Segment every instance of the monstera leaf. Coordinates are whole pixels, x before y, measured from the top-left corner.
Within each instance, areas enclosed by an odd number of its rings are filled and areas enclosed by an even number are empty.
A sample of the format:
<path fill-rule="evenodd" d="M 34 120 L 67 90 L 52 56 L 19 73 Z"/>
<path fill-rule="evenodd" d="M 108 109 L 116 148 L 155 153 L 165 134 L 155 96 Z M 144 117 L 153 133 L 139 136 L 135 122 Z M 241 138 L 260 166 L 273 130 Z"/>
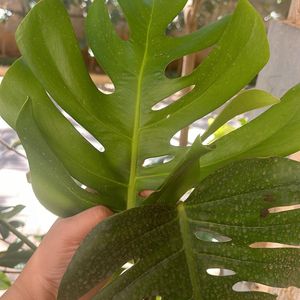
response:
<path fill-rule="evenodd" d="M 300 163 L 285 159 L 272 158 L 248 160 L 234 163 L 210 176 L 197 186 L 188 201 L 179 203 L 176 207 L 159 203 L 132 209 L 109 218 L 95 228 L 82 244 L 63 279 L 58 299 L 77 299 L 88 291 L 102 279 L 109 277 L 113 272 L 117 272 L 126 262 L 135 261 L 131 268 L 112 280 L 94 299 L 128 299 L 132 300 L 149 299 L 148 297 L 159 296 L 164 300 L 261 299 L 276 299 L 275 295 L 255 292 L 251 292 L 251 284 L 258 283 L 273 287 L 299 286 L 300 275 L 299 270 L 300 255 L 299 246 L 300 229 L 298 222 L 300 210 L 292 210 L 292 205 L 300 203 Z M 290 206 L 289 211 L 279 212 L 281 207 Z M 244 292 L 239 291 L 238 286 L 244 284 Z M 260 242 L 270 242 L 268 246 L 263 246 Z M 271 249 L 280 246 L 284 248 Z"/>
<path fill-rule="evenodd" d="M 119 213 L 99 224 L 83 243 L 64 277 L 58 299 L 77 299 L 103 279 L 109 278 L 109 283 L 94 299 L 147 299 L 159 296 L 164 300 L 209 299 L 274 299 L 272 295 L 253 293 L 239 293 L 237 287 L 243 281 L 251 291 L 251 282 L 280 287 L 299 284 L 299 252 L 297 248 L 299 233 L 297 225 L 298 211 L 280 212 L 277 207 L 297 204 L 299 200 L 300 165 L 282 158 L 248 159 L 257 157 L 284 156 L 300 149 L 300 86 L 291 89 L 280 101 L 265 92 L 256 90 L 240 92 L 255 76 L 268 60 L 269 53 L 263 22 L 248 1 L 240 0 L 234 14 L 187 36 L 172 37 L 165 34 L 167 26 L 186 4 L 187 0 L 118 0 L 128 23 L 130 34 L 129 41 L 121 40 L 113 26 L 104 0 L 94 0 L 88 12 L 86 30 L 89 44 L 97 60 L 114 84 L 116 90 L 111 94 L 103 94 L 93 83 L 86 69 L 68 16 L 60 0 L 40 0 L 19 27 L 16 36 L 22 56 L 8 71 L 0 87 L 0 114 L 19 134 L 29 160 L 33 188 L 40 201 L 53 212 L 62 216 L 68 216 L 100 203 Z M 175 147 L 170 144 L 171 138 L 180 130 L 225 104 L 229 102 L 203 137 L 204 140 L 219 127 L 240 113 L 266 106 L 272 107 L 251 122 L 204 147 L 199 137 L 191 147 Z M 166 69 L 174 60 L 208 47 L 212 48 L 210 55 L 188 76 L 172 79 L 167 77 Z M 167 107 L 157 110 L 155 105 L 181 90 L 183 96 Z M 139 192 L 145 189 L 156 190 L 146 201 L 139 197 Z M 283 249 L 261 248 L 261 242 L 278 243 Z M 186 202 L 180 202 L 181 196 L 197 186 Z M 128 262 L 134 263 L 133 267 L 120 275 L 121 267 Z"/>
<path fill-rule="evenodd" d="M 189 35 L 178 37 L 167 36 L 165 32 L 167 26 L 186 4 L 186 0 L 166 1 L 150 0 L 118 0 L 129 25 L 130 37 L 128 41 L 120 39 L 112 24 L 104 0 L 95 0 L 89 10 L 86 29 L 89 44 L 98 62 L 114 83 L 115 91 L 109 95 L 101 93 L 92 81 L 86 69 L 68 16 L 60 0 L 41 0 L 31 11 L 19 27 L 16 36 L 22 56 L 10 69 L 1 84 L 0 97 L 0 114 L 18 133 L 28 156 L 31 172 L 33 189 L 40 200 L 48 209 L 61 216 L 71 215 L 94 205 L 104 204 L 116 212 L 144 204 L 138 193 L 144 189 L 157 190 L 186 155 L 188 148 L 171 146 L 170 140 L 176 132 L 219 107 L 231 98 L 250 82 L 267 61 L 269 53 L 263 22 L 247 0 L 240 0 L 234 14 Z M 253 100 L 253 104 L 246 105 L 243 109 L 231 109 L 231 117 L 238 112 L 273 104 L 275 119 L 281 110 L 281 106 L 286 106 L 294 112 L 278 119 L 271 130 L 271 112 L 260 121 L 246 125 L 244 130 L 249 137 L 239 130 L 216 142 L 217 147 L 201 158 L 204 171 L 192 176 L 185 188 L 192 186 L 215 170 L 236 159 L 249 157 L 288 154 L 299 148 L 298 143 L 286 144 L 284 152 L 275 138 L 289 122 L 295 124 L 292 115 L 296 118 L 295 97 L 300 94 L 298 90 L 283 103 L 261 91 L 244 92 L 238 98 L 242 103 Z M 212 46 L 211 55 L 191 74 L 181 78 L 169 79 L 164 71 L 171 62 L 185 55 Z M 167 107 L 158 111 L 153 109 L 154 105 L 186 87 L 191 87 L 191 92 Z M 147 167 L 144 162 L 155 157 L 161 162 Z M 87 131 L 95 144 L 77 131 L 79 125 L 81 131 Z M 274 147 L 267 148 L 269 138 L 273 141 Z M 169 162 L 163 164 L 161 157 L 167 157 Z"/>

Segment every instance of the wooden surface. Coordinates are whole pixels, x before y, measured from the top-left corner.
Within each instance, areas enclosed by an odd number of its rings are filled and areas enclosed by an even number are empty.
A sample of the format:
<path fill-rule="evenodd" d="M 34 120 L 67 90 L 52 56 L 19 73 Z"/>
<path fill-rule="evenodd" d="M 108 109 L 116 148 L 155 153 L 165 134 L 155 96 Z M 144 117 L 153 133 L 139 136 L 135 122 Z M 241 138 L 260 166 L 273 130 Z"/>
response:
<path fill-rule="evenodd" d="M 288 17 L 287 22 L 295 25 L 300 26 L 300 0 L 292 0 Z"/>

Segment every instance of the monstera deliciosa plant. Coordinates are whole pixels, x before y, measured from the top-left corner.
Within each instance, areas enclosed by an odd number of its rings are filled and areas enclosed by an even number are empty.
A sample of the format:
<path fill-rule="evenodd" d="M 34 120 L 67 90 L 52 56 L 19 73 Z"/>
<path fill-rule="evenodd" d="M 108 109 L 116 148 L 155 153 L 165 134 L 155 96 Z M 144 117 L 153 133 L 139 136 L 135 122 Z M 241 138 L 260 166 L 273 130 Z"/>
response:
<path fill-rule="evenodd" d="M 299 212 L 291 206 L 300 203 L 300 165 L 283 157 L 300 149 L 300 85 L 293 88 L 280 100 L 260 90 L 243 90 L 267 62 L 269 53 L 263 22 L 247 0 L 240 0 L 233 14 L 186 36 L 172 37 L 165 34 L 167 26 L 186 4 L 187 0 L 118 0 L 130 28 L 130 38 L 126 41 L 119 38 L 112 24 L 104 0 L 95 0 L 89 10 L 86 22 L 86 31 L 89 44 L 98 62 L 112 80 L 116 90 L 111 94 L 103 94 L 93 83 L 86 69 L 67 14 L 60 0 L 41 0 L 28 15 L 17 30 L 16 37 L 22 56 L 8 71 L 1 85 L 0 95 L 1 115 L 19 135 L 29 160 L 33 188 L 39 200 L 50 210 L 60 216 L 68 216 L 102 203 L 116 213 L 97 226 L 84 241 L 72 261 L 61 283 L 58 299 L 78 299 L 102 280 L 109 278 L 108 283 L 93 299 L 126 299 L 131 300 L 154 299 L 172 300 L 237 299 L 276 299 L 274 295 L 251 290 L 251 283 L 258 283 L 272 287 L 300 286 L 300 251 L 298 247 L 300 239 Z M 181 129 L 227 103 L 225 108 L 202 136 L 196 139 L 192 147 L 178 147 L 170 144 L 171 138 Z M 165 70 L 171 62 L 186 55 L 212 46 L 211 54 L 188 76 L 172 79 L 166 76 Z M 268 110 L 249 123 L 205 146 L 201 144 L 221 126 L 239 114 L 267 105 Z M 177 101 L 160 110 L 154 109 L 155 105 L 173 94 L 186 89 L 191 90 Z M 66 113 L 104 147 L 101 151 L 78 132 Z M 139 197 L 140 192 L 145 189 L 157 191 L 146 199 Z M 181 198 L 191 188 L 195 188 L 186 201 Z M 121 272 L 122 266 L 129 262 L 132 267 Z M 239 288 L 242 283 L 250 289 Z M 149 165 L 144 161 L 156 161 Z"/>

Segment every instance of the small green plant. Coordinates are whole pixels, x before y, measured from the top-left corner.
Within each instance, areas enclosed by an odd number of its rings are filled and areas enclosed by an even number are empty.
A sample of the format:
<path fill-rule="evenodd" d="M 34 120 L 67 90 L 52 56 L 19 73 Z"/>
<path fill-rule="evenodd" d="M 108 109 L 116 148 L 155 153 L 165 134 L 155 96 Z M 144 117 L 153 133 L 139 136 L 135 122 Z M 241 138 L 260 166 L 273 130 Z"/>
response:
<path fill-rule="evenodd" d="M 28 261 L 36 247 L 31 241 L 18 230 L 19 227 L 24 226 L 23 222 L 14 218 L 25 208 L 21 204 L 13 207 L 0 206 L 0 240 L 2 244 L 6 245 L 6 248 L 2 249 L 0 253 L 0 290 L 5 290 L 11 285 L 11 281 L 7 275 L 10 274 L 21 272 L 23 265 Z"/>
<path fill-rule="evenodd" d="M 241 293 L 237 287 L 241 282 L 255 282 L 276 287 L 299 286 L 299 249 L 292 248 L 299 243 L 298 209 L 278 213 L 278 207 L 298 204 L 300 196 L 300 165 L 283 157 L 300 149 L 300 86 L 291 89 L 280 101 L 265 92 L 256 90 L 239 92 L 249 83 L 267 62 L 269 53 L 263 22 L 248 1 L 240 0 L 234 14 L 187 36 L 171 37 L 165 34 L 168 25 L 186 4 L 184 0 L 118 0 L 129 25 L 130 37 L 128 41 L 121 40 L 113 27 L 104 0 L 95 0 L 90 7 L 86 23 L 86 31 L 90 46 L 98 62 L 114 83 L 115 92 L 109 95 L 101 93 L 91 80 L 85 66 L 67 14 L 60 0 L 41 0 L 31 11 L 19 27 L 16 37 L 22 56 L 10 69 L 1 84 L 0 97 L 0 114 L 19 134 L 29 160 L 33 188 L 40 201 L 53 212 L 61 216 L 68 216 L 98 204 L 106 205 L 117 213 L 97 226 L 82 244 L 63 279 L 58 299 L 77 299 L 103 279 L 112 276 L 110 282 L 94 299 L 119 299 L 138 300 L 159 297 L 164 300 L 239 299 L 275 299 L 274 295 L 250 291 Z M 234 116 L 259 107 L 271 106 L 267 111 L 255 119 L 204 147 L 199 137 L 191 147 L 175 147 L 169 143 L 175 133 L 231 100 L 203 136 L 204 140 Z M 172 79 L 166 77 L 165 70 L 171 62 L 185 55 L 213 46 L 211 54 L 193 73 L 185 77 Z M 74 127 L 62 110 L 70 115 L 104 147 L 101 152 L 88 142 Z M 154 110 L 154 105 L 184 88 L 190 88 L 190 92 L 164 109 Z M 261 242 L 279 243 L 283 248 L 273 249 L 260 247 Z M 144 189 L 157 191 L 145 200 L 138 195 Z M 179 200 L 191 188 L 195 189 L 185 202 Z M 128 261 L 134 264 L 125 272 L 119 272 Z M 145 161 L 155 158 L 156 163 L 146 167 Z"/>

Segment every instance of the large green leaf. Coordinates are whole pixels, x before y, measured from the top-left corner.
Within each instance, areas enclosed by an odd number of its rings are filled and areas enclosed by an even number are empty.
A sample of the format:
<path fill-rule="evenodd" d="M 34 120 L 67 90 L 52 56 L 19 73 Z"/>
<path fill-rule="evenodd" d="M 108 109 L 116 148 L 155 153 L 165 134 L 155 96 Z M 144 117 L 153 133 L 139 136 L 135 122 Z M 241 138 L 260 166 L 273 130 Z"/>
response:
<path fill-rule="evenodd" d="M 30 160 L 31 178 L 34 183 L 34 189 L 35 193 L 42 203 L 49 209 L 55 213 L 60 214 L 75 214 L 81 211 L 97 204 L 98 195 L 87 191 L 79 186 L 69 175 L 65 168 L 53 153 L 44 139 L 41 135 L 39 128 L 36 124 L 35 117 L 32 112 L 32 108 L 30 100 L 26 102 L 18 119 L 17 125 L 18 131 L 24 146 L 27 150 L 28 154 L 28 159 Z M 46 120 L 53 121 L 48 119 L 51 115 L 51 111 L 48 112 Z M 37 149 L 36 145 L 40 145 Z M 105 203 L 103 198 L 102 201 Z"/>
<path fill-rule="evenodd" d="M 299 245 L 300 228 L 298 223 L 300 210 L 292 210 L 273 214 L 271 208 L 298 204 L 300 197 L 300 164 L 283 158 L 247 160 L 232 164 L 209 177 L 200 184 L 185 203 L 178 204 L 176 208 L 164 205 L 151 205 L 133 209 L 111 217 L 96 227 L 86 239 L 72 261 L 62 283 L 58 299 L 77 299 L 100 281 L 115 272 L 125 263 L 134 260 L 136 265 L 111 281 L 94 299 L 122 299 L 139 300 L 151 296 L 160 295 L 164 300 L 267 299 L 276 299 L 276 296 L 255 292 L 235 292 L 232 287 L 240 281 L 255 282 L 275 287 L 299 286 L 300 279 L 299 266 L 300 250 L 292 247 Z M 250 247 L 257 242 L 281 243 L 283 248 L 272 249 Z M 211 271 L 216 269 L 222 271 L 211 276 Z"/>
<path fill-rule="evenodd" d="M 187 0 L 164 1 L 158 0 L 118 0 L 130 28 L 130 40 L 124 41 L 118 37 L 110 19 L 104 0 L 95 0 L 89 10 L 86 29 L 89 42 L 98 62 L 112 80 L 116 90 L 111 96 L 101 93 L 92 82 L 86 69 L 67 14 L 60 0 L 41 0 L 31 11 L 19 27 L 16 36 L 22 57 L 8 72 L 1 85 L 0 96 L 0 113 L 11 126 L 17 129 L 28 156 L 32 174 L 32 184 L 42 203 L 59 215 L 69 215 L 96 203 L 108 205 L 115 212 L 143 204 L 138 194 L 143 189 L 157 189 L 183 159 L 189 149 L 170 145 L 170 140 L 176 132 L 220 106 L 242 89 L 257 73 L 267 61 L 269 53 L 263 22 L 248 1 L 240 0 L 233 16 L 225 18 L 190 35 L 179 37 L 166 36 L 165 31 L 168 24 L 184 6 Z M 214 45 L 211 55 L 190 75 L 182 78 L 170 79 L 166 77 L 165 70 L 169 63 L 188 54 Z M 104 153 L 99 151 L 77 132 L 72 124 L 62 114 L 58 106 L 66 112 L 105 147 Z M 178 91 L 191 86 L 195 86 L 193 90 L 178 101 L 159 111 L 151 110 L 154 105 Z M 162 156 L 173 158 L 170 162 L 144 167 L 143 163 L 147 159 Z M 89 187 L 83 191 L 82 186 Z"/>

